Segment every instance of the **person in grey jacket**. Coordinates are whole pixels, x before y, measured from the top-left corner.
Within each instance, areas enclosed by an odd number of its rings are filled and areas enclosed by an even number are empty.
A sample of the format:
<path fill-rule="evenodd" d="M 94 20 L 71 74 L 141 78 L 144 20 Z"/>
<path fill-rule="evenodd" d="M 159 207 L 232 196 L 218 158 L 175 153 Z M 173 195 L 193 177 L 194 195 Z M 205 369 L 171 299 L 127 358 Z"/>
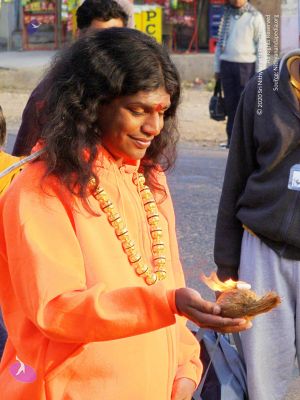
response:
<path fill-rule="evenodd" d="M 299 106 L 300 92 L 300 48 L 286 55 L 280 62 L 271 66 L 251 79 L 241 97 L 235 120 L 216 225 L 214 254 L 218 277 L 223 281 L 230 278 L 249 282 L 256 293 L 262 295 L 271 290 L 275 290 L 283 300 L 279 308 L 254 320 L 251 331 L 240 334 L 246 363 L 249 395 L 251 400 L 282 400 L 292 377 L 296 356 L 300 362 L 300 110 Z"/>
<path fill-rule="evenodd" d="M 219 31 L 219 35 L 215 53 L 214 66 L 215 75 L 216 79 L 220 78 L 223 86 L 227 119 L 226 133 L 228 138 L 226 147 L 228 148 L 230 143 L 234 119 L 240 96 L 250 78 L 256 73 L 266 68 L 267 64 L 267 53 L 266 30 L 265 23 L 263 15 L 246 0 L 229 0 L 224 9 L 224 14 L 221 21 Z"/>

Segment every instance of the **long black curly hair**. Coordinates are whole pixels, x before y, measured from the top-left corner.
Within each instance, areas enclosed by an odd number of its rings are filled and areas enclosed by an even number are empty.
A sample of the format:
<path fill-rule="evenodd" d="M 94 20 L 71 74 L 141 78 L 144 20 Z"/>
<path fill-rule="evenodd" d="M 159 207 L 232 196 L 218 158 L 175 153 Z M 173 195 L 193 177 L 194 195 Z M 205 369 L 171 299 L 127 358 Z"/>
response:
<path fill-rule="evenodd" d="M 151 91 L 163 87 L 170 96 L 171 104 L 164 116 L 164 126 L 160 134 L 154 138 L 141 162 L 141 168 L 145 174 L 147 183 L 154 189 L 160 189 L 155 179 L 155 170 L 166 170 L 173 166 L 176 156 L 176 144 L 179 136 L 176 127 L 176 113 L 180 96 L 180 81 L 178 73 L 166 50 L 153 39 L 137 30 L 122 28 L 112 28 L 92 33 L 80 39 L 62 53 L 53 64 L 47 77 L 51 83 L 42 114 L 43 128 L 41 135 L 46 151 L 43 157 L 46 164 L 46 174 L 54 174 L 66 185 L 69 190 L 85 200 L 88 194 L 87 188 L 90 178 L 94 177 L 99 182 L 93 170 L 93 166 L 97 153 L 97 147 L 101 142 L 102 133 L 97 125 L 102 104 L 108 104 L 117 97 L 131 95 L 141 91 Z"/>

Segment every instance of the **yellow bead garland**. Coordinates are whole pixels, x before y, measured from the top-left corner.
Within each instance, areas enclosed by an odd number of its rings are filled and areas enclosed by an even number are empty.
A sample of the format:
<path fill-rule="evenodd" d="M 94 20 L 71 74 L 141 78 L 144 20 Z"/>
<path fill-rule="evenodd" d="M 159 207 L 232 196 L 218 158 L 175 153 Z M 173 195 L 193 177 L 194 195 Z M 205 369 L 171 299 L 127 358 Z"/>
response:
<path fill-rule="evenodd" d="M 141 195 L 149 226 L 152 240 L 152 252 L 154 268 L 151 269 L 148 265 L 144 263 L 140 254 L 136 249 L 135 242 L 131 239 L 125 223 L 104 189 L 99 186 L 95 189 L 95 180 L 91 179 L 92 189 L 92 193 L 99 203 L 100 207 L 107 217 L 110 224 L 114 229 L 117 237 L 120 241 L 123 249 L 127 256 L 130 264 L 134 267 L 136 274 L 144 279 L 147 285 L 154 285 L 158 280 L 162 280 L 166 278 L 166 265 L 165 246 L 162 239 L 163 235 L 160 225 L 159 215 L 156 203 L 154 197 L 149 188 L 145 183 L 145 177 L 140 172 L 137 177 L 134 176 L 133 181 L 138 188 Z"/>

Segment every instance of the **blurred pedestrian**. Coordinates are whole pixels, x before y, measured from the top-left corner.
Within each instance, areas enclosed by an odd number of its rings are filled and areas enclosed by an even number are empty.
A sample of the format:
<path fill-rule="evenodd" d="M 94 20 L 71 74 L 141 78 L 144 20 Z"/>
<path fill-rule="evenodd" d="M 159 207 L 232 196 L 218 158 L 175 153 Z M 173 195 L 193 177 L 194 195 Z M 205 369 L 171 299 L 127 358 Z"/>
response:
<path fill-rule="evenodd" d="M 226 147 L 229 148 L 231 137 L 234 119 L 240 96 L 250 78 L 256 73 L 266 68 L 267 58 L 266 33 L 265 23 L 263 15 L 259 12 L 246 0 L 229 0 L 225 7 L 224 14 L 221 21 L 218 40 L 216 47 L 214 67 L 216 80 L 220 78 L 224 92 L 225 104 L 227 116 L 227 123 L 226 127 L 227 139 Z"/>
<path fill-rule="evenodd" d="M 128 15 L 122 7 L 127 5 L 126 10 L 130 11 L 133 6 L 128 0 L 122 0 L 122 6 L 116 1 L 112 0 L 85 0 L 77 10 L 76 17 L 79 36 L 87 34 L 92 30 L 97 29 L 106 29 L 112 27 L 126 27 L 128 23 Z M 17 135 L 12 154 L 17 156 L 28 155 L 39 138 L 42 127 L 42 122 L 40 119 L 41 110 L 44 105 L 44 99 L 52 83 L 43 79 L 32 93 L 27 103 L 23 112 L 21 124 Z"/>
<path fill-rule="evenodd" d="M 204 301 L 197 291 L 186 288 L 178 253 L 173 207 L 164 172 L 174 163 L 177 134 L 175 123 L 180 96 L 180 84 L 178 74 L 166 51 L 153 39 L 137 30 L 112 28 L 83 37 L 63 53 L 48 73 L 53 83 L 48 93 L 43 113 L 47 116 L 37 147 L 45 151 L 39 160 L 29 164 L 15 180 L 0 201 L 0 298 L 8 336 L 0 368 L 1 397 L 7 400 L 40 399 L 59 400 L 75 398 L 82 400 L 100 399 L 149 400 L 190 400 L 199 380 L 201 371 L 198 342 L 186 326 L 186 316 L 201 326 L 221 330 L 241 331 L 250 327 L 243 319 L 232 319 L 219 317 L 220 308 L 216 304 Z"/>
<path fill-rule="evenodd" d="M 288 54 L 278 63 L 261 72 L 249 82 L 241 98 L 235 121 L 217 219 L 215 243 L 215 261 L 218 267 L 218 275 L 220 279 L 239 279 L 249 282 L 259 295 L 274 289 L 282 299 L 282 305 L 271 313 L 262 315 L 254 321 L 252 331 L 240 334 L 246 363 L 249 396 L 251 400 L 283 400 L 293 373 L 296 356 L 299 364 L 300 360 L 300 203 L 299 195 L 300 185 L 300 114 L 299 110 L 300 90 L 300 48 Z"/>

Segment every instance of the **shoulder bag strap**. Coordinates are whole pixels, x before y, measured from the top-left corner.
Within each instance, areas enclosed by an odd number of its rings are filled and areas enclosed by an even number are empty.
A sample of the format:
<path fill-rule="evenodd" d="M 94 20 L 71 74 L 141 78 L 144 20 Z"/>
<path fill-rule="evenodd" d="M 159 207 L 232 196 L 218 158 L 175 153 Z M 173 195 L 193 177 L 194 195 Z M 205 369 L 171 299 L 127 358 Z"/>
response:
<path fill-rule="evenodd" d="M 213 349 L 208 366 L 207 367 L 204 376 L 203 376 L 199 385 L 195 393 L 194 394 L 196 393 L 200 395 L 201 395 L 202 390 L 208 374 L 210 367 L 212 363 L 217 349 L 220 341 L 221 334 L 217 333 L 215 333 L 216 335 L 216 341 L 214 346 Z M 199 330 L 196 335 L 196 337 L 199 339 L 197 340 L 201 340 L 201 335 L 198 335 Z"/>

